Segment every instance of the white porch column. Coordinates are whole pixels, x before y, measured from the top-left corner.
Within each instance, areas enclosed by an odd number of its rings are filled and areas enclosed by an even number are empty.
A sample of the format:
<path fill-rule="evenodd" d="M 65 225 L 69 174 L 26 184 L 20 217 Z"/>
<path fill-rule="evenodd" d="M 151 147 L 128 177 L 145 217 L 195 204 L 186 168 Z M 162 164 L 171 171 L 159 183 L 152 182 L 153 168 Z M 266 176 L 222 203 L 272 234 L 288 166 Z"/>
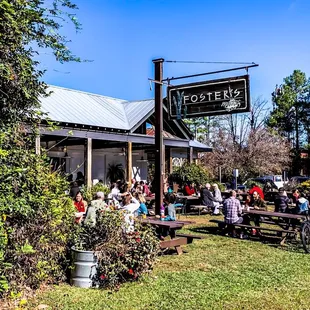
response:
<path fill-rule="evenodd" d="M 129 182 L 129 186 L 131 185 L 132 175 L 132 142 L 128 142 L 127 149 L 127 180 Z"/>
<path fill-rule="evenodd" d="M 84 161 L 85 159 L 84 168 L 84 172 L 85 184 L 87 187 L 91 187 L 92 183 L 92 140 L 91 138 L 87 138 L 85 142 L 84 153 Z"/>
<path fill-rule="evenodd" d="M 37 135 L 35 139 L 35 153 L 36 155 L 40 155 L 40 150 L 41 146 L 40 145 L 40 135 Z"/>

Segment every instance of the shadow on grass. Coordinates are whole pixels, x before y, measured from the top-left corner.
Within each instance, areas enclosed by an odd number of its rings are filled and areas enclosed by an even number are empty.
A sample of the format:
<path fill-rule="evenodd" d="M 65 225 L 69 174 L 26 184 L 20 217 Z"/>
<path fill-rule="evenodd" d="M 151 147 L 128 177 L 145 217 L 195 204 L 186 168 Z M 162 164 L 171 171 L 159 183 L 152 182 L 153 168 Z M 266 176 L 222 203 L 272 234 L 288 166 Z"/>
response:
<path fill-rule="evenodd" d="M 301 240 L 297 240 L 294 238 L 287 238 L 284 245 L 280 245 L 281 237 L 277 236 L 273 234 L 264 233 L 261 237 L 248 235 L 248 241 L 259 242 L 263 243 L 271 247 L 283 250 L 284 251 L 303 253 L 305 253 L 302 244 Z M 222 230 L 215 226 L 202 226 L 198 227 L 188 228 L 188 230 L 194 233 L 204 234 L 215 235 L 221 236 L 227 238 L 233 238 Z M 240 233 L 240 230 L 237 229 L 237 232 Z"/>

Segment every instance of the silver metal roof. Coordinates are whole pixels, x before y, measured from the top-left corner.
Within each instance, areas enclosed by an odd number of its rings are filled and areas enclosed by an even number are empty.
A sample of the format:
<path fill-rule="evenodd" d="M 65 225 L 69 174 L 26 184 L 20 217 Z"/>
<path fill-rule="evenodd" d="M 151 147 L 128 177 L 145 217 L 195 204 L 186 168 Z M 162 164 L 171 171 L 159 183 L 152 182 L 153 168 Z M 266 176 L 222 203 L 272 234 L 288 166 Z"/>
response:
<path fill-rule="evenodd" d="M 194 139 L 195 140 L 190 140 L 189 142 L 189 146 L 194 148 L 196 149 L 205 150 L 212 151 L 212 147 L 206 145 Z"/>
<path fill-rule="evenodd" d="M 52 92 L 51 96 L 41 98 L 41 110 L 46 113 L 51 120 L 63 123 L 84 125 L 96 127 L 107 128 L 132 132 L 154 112 L 154 99 L 135 101 L 129 101 L 80 91 L 56 86 L 49 86 L 48 91 Z M 202 150 L 211 150 L 213 149 L 195 140 L 189 140 L 189 146 Z"/>
<path fill-rule="evenodd" d="M 118 129 L 123 130 L 130 131 L 147 118 L 154 110 L 154 100 L 128 101 L 80 91 L 54 86 L 49 86 L 48 91 L 52 91 L 51 95 L 47 97 L 41 98 L 41 110 L 46 113 L 51 120 L 64 123 L 79 124 L 84 125 Z"/>

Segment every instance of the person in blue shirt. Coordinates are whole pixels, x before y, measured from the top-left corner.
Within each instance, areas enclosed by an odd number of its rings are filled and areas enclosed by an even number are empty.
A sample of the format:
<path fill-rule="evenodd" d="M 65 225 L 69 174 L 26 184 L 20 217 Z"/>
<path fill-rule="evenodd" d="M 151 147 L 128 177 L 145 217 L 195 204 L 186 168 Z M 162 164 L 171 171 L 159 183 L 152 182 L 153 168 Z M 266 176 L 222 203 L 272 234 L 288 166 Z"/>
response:
<path fill-rule="evenodd" d="M 138 211 L 137 209 L 138 216 L 146 215 L 148 214 L 148 210 L 146 206 L 146 201 L 144 196 L 142 195 L 144 194 L 139 193 L 135 193 L 135 196 L 138 201 L 139 201 L 140 205 Z"/>
<path fill-rule="evenodd" d="M 167 206 L 168 215 L 163 219 L 166 221 L 176 221 L 176 215 L 175 204 L 176 198 L 174 194 L 166 194 L 165 197 L 165 203 Z"/>

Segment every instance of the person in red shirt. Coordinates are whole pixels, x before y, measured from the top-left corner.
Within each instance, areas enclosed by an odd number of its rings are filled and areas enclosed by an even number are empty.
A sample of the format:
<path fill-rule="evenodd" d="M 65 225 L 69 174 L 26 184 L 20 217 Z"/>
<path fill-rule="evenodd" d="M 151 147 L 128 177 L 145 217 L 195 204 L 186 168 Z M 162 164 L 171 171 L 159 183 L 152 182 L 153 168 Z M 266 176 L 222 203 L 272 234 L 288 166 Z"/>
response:
<path fill-rule="evenodd" d="M 260 198 L 263 200 L 264 200 L 264 195 L 263 191 L 258 185 L 254 184 L 252 184 L 252 187 L 249 191 L 249 195 L 250 193 L 251 197 L 253 197 L 253 193 L 256 192 L 258 193 Z"/>
<path fill-rule="evenodd" d="M 83 197 L 81 193 L 82 192 L 78 192 L 75 197 L 75 198 L 73 202 L 77 212 L 75 219 L 76 224 L 77 223 L 81 223 L 82 219 L 83 221 L 83 215 L 80 213 L 84 213 L 85 215 L 87 208 L 87 203 L 84 199 L 83 201 Z"/>
<path fill-rule="evenodd" d="M 184 189 L 185 193 L 187 196 L 191 196 L 195 194 L 196 194 L 195 189 L 195 184 L 193 183 L 191 184 L 189 183 L 185 185 Z"/>

